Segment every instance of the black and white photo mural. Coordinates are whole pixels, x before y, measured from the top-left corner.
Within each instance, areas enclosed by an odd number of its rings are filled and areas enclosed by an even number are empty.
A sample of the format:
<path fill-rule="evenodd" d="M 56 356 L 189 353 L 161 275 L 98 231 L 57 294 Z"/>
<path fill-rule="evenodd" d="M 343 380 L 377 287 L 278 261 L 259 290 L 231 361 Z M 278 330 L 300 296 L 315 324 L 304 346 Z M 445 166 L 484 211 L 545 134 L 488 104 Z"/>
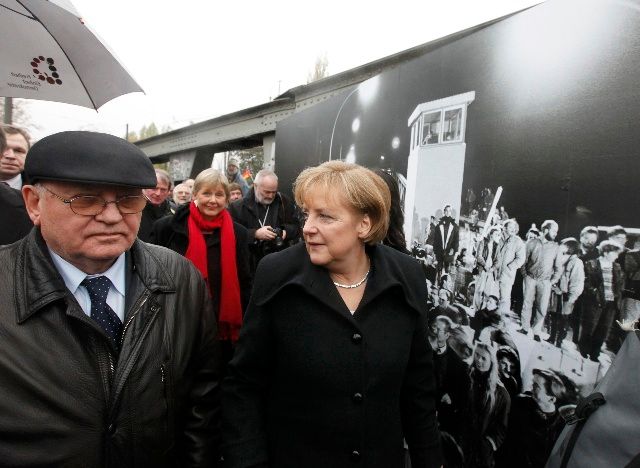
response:
<path fill-rule="evenodd" d="M 565 420 L 580 397 L 591 393 L 607 371 L 627 334 L 617 323 L 633 323 L 640 315 L 640 218 L 638 185 L 640 166 L 640 2 L 607 0 L 552 0 L 491 23 L 412 49 L 401 62 L 393 61 L 381 73 L 320 104 L 277 123 L 275 167 L 285 191 L 302 169 L 334 158 L 388 171 L 396 178 L 403 198 L 407 247 L 422 262 L 431 294 L 426 306 L 438 375 L 438 414 L 447 445 L 448 466 L 543 467 Z"/>

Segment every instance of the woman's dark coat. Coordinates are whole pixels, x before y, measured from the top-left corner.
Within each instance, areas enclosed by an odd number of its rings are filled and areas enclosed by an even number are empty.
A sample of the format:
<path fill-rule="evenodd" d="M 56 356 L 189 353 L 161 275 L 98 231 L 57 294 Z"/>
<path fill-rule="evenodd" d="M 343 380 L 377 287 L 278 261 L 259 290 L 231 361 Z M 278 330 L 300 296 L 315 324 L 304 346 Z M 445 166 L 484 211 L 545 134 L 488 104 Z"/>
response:
<path fill-rule="evenodd" d="M 165 217 L 155 222 L 150 234 L 150 243 L 166 247 L 184 256 L 188 247 L 188 229 L 187 225 L 190 203 L 179 206 L 174 215 Z M 234 230 L 236 241 L 236 264 L 243 311 L 246 310 L 251 292 L 252 284 L 252 278 L 249 265 L 249 253 L 247 245 L 247 230 L 241 225 L 234 222 Z M 219 284 L 211 284 L 210 287 L 214 289 L 212 296 L 219 297 Z M 218 312 L 217 301 L 214 301 L 214 310 Z M 210 274 L 210 281 L 214 276 Z"/>
<path fill-rule="evenodd" d="M 372 267 L 362 300 L 353 316 L 343 302 L 326 269 L 312 264 L 302 243 L 264 258 L 258 268 L 254 290 L 228 377 L 224 383 L 224 406 L 225 460 L 228 467 L 315 468 L 336 468 L 358 466 L 373 468 L 397 468 L 403 465 L 403 435 L 410 448 L 413 468 L 440 467 L 441 460 L 435 410 L 435 387 L 432 352 L 428 343 L 424 313 L 428 292 L 419 264 L 408 256 L 381 245 L 368 249 Z"/>
<path fill-rule="evenodd" d="M 506 437 L 511 403 L 510 397 L 504 385 L 500 383 L 496 386 L 495 395 L 495 402 L 491 411 L 487 414 L 481 414 L 477 412 L 478 403 L 470 398 L 467 410 L 468 424 L 462 429 L 466 432 L 464 444 L 466 466 L 470 468 L 492 468 L 495 464 L 495 451 L 500 449 Z M 478 393 L 475 398 L 483 398 L 483 394 Z"/>

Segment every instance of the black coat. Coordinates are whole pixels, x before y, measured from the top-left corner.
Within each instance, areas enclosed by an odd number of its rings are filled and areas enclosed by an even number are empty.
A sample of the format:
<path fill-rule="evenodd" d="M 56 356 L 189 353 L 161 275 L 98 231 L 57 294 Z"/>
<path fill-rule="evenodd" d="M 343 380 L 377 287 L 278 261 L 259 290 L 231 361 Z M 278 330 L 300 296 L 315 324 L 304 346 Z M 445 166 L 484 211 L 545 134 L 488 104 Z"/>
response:
<path fill-rule="evenodd" d="M 149 236 L 149 242 L 166 247 L 184 256 L 188 247 L 188 220 L 190 208 L 190 203 L 178 207 L 174 215 L 165 217 L 155 222 Z M 234 222 L 234 229 L 236 244 L 236 264 L 243 311 L 246 310 L 251 292 L 252 284 L 252 275 L 250 270 L 249 255 L 247 244 L 247 230 L 239 224 Z M 220 269 L 219 265 L 209 265 L 209 278 L 213 298 L 219 298 L 220 283 L 219 285 L 220 272 L 213 273 L 212 269 Z M 218 241 L 216 245 L 219 253 L 219 233 L 216 233 Z M 214 303 L 214 311 L 219 311 Z"/>
<path fill-rule="evenodd" d="M 354 315 L 350 313 L 324 268 L 311 264 L 304 245 L 300 244 L 265 257 L 258 268 L 254 290 L 229 374 L 223 385 L 223 420 L 224 454 L 227 467 L 316 468 L 361 466 L 371 468 L 397 468 L 403 465 L 403 435 L 410 446 L 413 468 L 440 467 L 441 461 L 435 411 L 435 388 L 432 354 L 428 341 L 423 311 L 428 293 L 420 267 L 412 258 L 382 245 L 368 249 L 372 268 L 362 300 Z"/>
<path fill-rule="evenodd" d="M 126 467 L 215 466 L 218 455 L 219 427 L 218 375 L 220 364 L 219 349 L 215 341 L 216 327 L 204 281 L 190 262 L 166 249 L 136 241 L 126 256 L 126 299 L 125 325 L 120 354 L 116 354 L 105 332 L 80 307 L 55 267 L 38 229 L 34 229 L 26 238 L 9 246 L 0 247 L 0 435 L 0 466 Z"/>
<path fill-rule="evenodd" d="M 514 467 L 531 468 L 544 468 L 556 441 L 564 426 L 564 421 L 557 410 L 550 414 L 543 414 L 539 409 L 532 396 L 527 394 L 522 394 L 515 399 L 511 408 L 511 413 L 509 419 L 509 429 L 503 450 L 504 460 L 500 464 L 500 468 Z"/>
<path fill-rule="evenodd" d="M 33 225 L 27 213 L 22 195 L 20 191 L 12 188 L 5 184 L 0 182 L 0 245 L 9 244 L 21 239 L 29 233 Z"/>
<path fill-rule="evenodd" d="M 505 387 L 500 382 L 496 387 L 493 408 L 489 412 L 484 402 L 484 388 L 472 382 L 472 388 L 465 416 L 469 419 L 463 428 L 463 444 L 467 468 L 492 468 L 495 464 L 495 451 L 500 449 L 507 435 L 508 419 L 511 403 L 509 395 Z M 480 407 L 485 408 L 480 411 Z"/>
<path fill-rule="evenodd" d="M 452 218 L 444 218 L 444 216 L 435 228 L 433 244 L 434 253 L 440 268 L 444 262 L 449 263 L 453 263 L 454 258 L 459 246 L 459 229 Z"/>
<path fill-rule="evenodd" d="M 265 224 L 284 229 L 287 233 L 283 248 L 277 249 L 271 244 L 255 239 L 255 231 L 261 227 L 259 218 L 258 207 L 255 197 L 255 189 L 251 188 L 244 198 L 234 201 L 229 207 L 229 211 L 235 221 L 245 227 L 248 232 L 247 240 L 252 260 L 251 270 L 255 271 L 258 263 L 266 254 L 285 248 L 297 242 L 300 236 L 300 228 L 295 204 L 287 197 L 279 192 L 269 208 L 270 213 Z M 272 216 L 275 211 L 275 218 Z"/>
<path fill-rule="evenodd" d="M 437 385 L 437 402 L 438 418 L 441 428 L 452 434 L 457 436 L 459 429 L 463 411 L 466 409 L 470 384 L 469 369 L 467 365 L 451 347 L 447 346 L 445 352 L 439 355 L 434 355 L 435 373 Z M 449 396 L 451 403 L 443 403 L 442 399 L 445 395 Z"/>
<path fill-rule="evenodd" d="M 150 242 L 150 237 L 153 226 L 154 223 L 160 219 L 174 213 L 171 207 L 168 199 L 156 206 L 149 202 L 147 204 L 142 212 L 142 216 L 140 226 L 138 233 L 138 238 L 145 242 Z"/>

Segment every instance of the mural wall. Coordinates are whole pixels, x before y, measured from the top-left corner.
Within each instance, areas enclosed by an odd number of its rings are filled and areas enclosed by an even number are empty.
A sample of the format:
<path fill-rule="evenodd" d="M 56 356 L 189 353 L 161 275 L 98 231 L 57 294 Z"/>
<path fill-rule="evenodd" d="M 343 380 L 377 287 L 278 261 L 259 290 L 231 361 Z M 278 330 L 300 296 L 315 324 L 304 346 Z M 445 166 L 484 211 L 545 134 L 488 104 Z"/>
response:
<path fill-rule="evenodd" d="M 459 396 L 440 381 L 439 417 L 451 444 L 449 467 L 473 459 L 482 466 L 542 466 L 562 425 L 561 415 L 574 406 L 579 396 L 588 394 L 607 370 L 624 337 L 614 320 L 636 320 L 640 311 L 638 176 L 640 163 L 640 3 L 599 0 L 552 0 L 471 33 L 459 34 L 421 56 L 394 67 L 328 101 L 278 123 L 276 135 L 276 170 L 285 191 L 303 168 L 336 158 L 395 173 L 404 194 L 405 230 L 410 249 L 422 260 L 433 291 L 430 315 L 435 349 L 441 335 L 463 363 L 460 374 L 446 376 L 469 390 Z M 501 214 L 490 220 L 501 228 L 494 247 L 500 250 L 509 236 L 506 219 L 517 219 L 523 241 L 535 236 L 542 245 L 571 237 L 577 239 L 578 251 L 564 243 L 557 246 L 558 264 L 552 278 L 538 279 L 550 289 L 528 306 L 523 284 L 532 281 L 526 265 L 515 276 L 507 305 L 500 304 L 501 298 L 490 237 L 482 239 L 486 218 L 499 187 Z M 468 422 L 463 417 L 480 379 L 475 355 L 490 354 L 493 365 L 500 366 L 501 388 L 507 389 L 511 408 L 490 449 L 465 435 L 464 428 L 498 416 L 477 405 Z M 434 241 L 445 204 L 452 206 L 457 242 L 455 263 L 444 268 L 435 263 Z M 609 268 L 601 253 L 588 247 L 610 238 L 626 247 L 615 256 L 625 283 L 614 280 L 615 294 L 601 304 L 597 294 L 603 288 L 601 267 Z M 585 273 L 576 302 L 555 273 L 566 275 L 578 261 Z M 557 221 L 557 234 L 541 228 L 545 220 Z M 592 240 L 580 234 L 587 225 L 597 228 Z M 625 230 L 617 236 L 609 228 L 617 224 Z M 495 398 L 502 398 L 502 390 L 493 389 Z M 526 233 L 534 223 L 537 231 Z M 527 243 L 528 252 L 537 241 Z"/>

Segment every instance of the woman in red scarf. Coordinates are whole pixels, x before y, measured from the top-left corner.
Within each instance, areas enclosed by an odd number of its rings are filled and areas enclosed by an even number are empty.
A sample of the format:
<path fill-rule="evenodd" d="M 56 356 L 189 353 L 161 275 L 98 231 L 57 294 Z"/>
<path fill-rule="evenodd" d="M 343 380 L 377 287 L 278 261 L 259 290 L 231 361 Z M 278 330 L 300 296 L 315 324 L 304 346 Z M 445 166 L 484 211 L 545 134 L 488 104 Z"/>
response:
<path fill-rule="evenodd" d="M 195 178 L 192 201 L 179 207 L 173 216 L 168 216 L 159 220 L 154 224 L 150 238 L 152 243 L 166 247 L 184 256 L 192 262 L 201 273 L 209 287 L 218 321 L 219 338 L 224 342 L 225 363 L 231 358 L 233 344 L 237 339 L 242 322 L 242 317 L 250 296 L 252 279 L 249 267 L 249 260 L 247 231 L 244 227 L 234 222 L 226 209 L 229 198 L 229 185 L 227 179 L 220 171 L 213 169 L 206 169 Z"/>

